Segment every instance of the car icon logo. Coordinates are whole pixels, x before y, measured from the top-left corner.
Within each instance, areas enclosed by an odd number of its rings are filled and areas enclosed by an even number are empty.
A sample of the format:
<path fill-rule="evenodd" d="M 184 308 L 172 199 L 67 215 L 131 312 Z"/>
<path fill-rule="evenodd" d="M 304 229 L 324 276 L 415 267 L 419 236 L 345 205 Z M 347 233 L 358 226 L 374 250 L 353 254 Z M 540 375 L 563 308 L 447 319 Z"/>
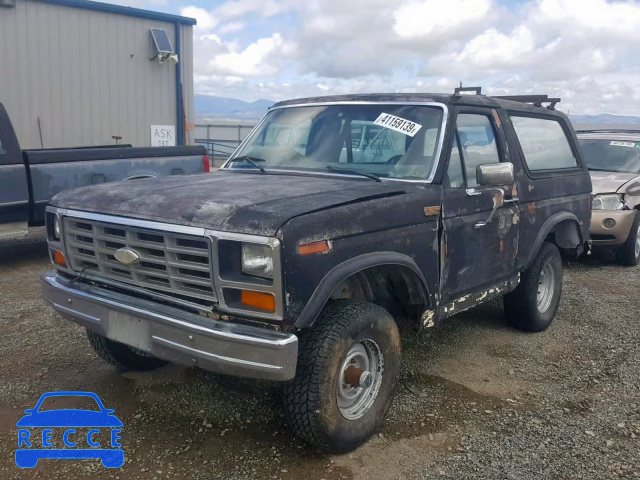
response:
<path fill-rule="evenodd" d="M 140 262 L 140 255 L 135 251 L 131 249 L 127 248 L 120 248 L 114 253 L 114 257 L 121 263 L 128 265 L 134 264 Z"/>
<path fill-rule="evenodd" d="M 34 468 L 40 459 L 100 459 L 105 468 L 120 468 L 124 463 L 124 453 L 120 443 L 122 423 L 114 414 L 114 410 L 105 408 L 96 393 L 75 391 L 62 391 L 60 392 L 49 392 L 42 395 L 33 409 L 25 409 L 25 414 L 16 424 L 18 431 L 18 447 L 15 451 L 15 464 L 21 468 Z M 44 401 L 51 399 L 57 400 L 60 397 L 88 397 L 96 409 L 66 408 L 47 410 L 41 408 Z M 80 429 L 87 430 L 86 434 L 78 432 Z"/>

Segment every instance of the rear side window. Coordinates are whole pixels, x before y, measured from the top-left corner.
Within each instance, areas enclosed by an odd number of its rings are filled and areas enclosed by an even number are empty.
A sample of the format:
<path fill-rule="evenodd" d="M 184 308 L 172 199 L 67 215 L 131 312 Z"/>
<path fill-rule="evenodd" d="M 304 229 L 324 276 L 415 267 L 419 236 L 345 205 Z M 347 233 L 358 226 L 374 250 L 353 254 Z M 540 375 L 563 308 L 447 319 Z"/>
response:
<path fill-rule="evenodd" d="M 570 146 L 569 140 L 559 122 L 555 120 L 520 116 L 511 116 L 511 120 L 516 132 L 528 169 L 532 171 L 564 169 L 569 169 L 578 167 L 577 161 Z"/>

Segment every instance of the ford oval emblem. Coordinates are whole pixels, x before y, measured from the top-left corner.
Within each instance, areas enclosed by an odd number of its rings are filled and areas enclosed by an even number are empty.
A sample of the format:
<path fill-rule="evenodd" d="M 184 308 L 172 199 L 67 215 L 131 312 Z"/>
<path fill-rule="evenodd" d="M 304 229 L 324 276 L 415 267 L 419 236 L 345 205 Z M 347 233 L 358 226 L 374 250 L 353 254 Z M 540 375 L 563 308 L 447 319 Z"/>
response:
<path fill-rule="evenodd" d="M 114 253 L 114 257 L 120 262 L 124 264 L 129 265 L 134 264 L 140 261 L 140 255 L 132 249 L 126 248 L 120 248 Z"/>

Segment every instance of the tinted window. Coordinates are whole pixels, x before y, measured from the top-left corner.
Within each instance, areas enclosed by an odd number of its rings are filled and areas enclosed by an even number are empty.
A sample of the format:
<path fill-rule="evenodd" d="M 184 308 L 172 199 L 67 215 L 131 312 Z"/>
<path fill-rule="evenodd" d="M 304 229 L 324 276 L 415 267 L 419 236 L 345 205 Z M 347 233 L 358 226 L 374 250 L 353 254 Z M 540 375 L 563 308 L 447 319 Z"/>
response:
<path fill-rule="evenodd" d="M 590 170 L 640 174 L 640 142 L 625 140 L 618 141 L 604 140 L 589 140 L 581 139 L 580 143 L 582 151 L 582 156 L 584 161 Z"/>
<path fill-rule="evenodd" d="M 488 116 L 476 114 L 459 114 L 457 118 L 457 126 L 463 162 L 466 174 L 467 184 L 468 187 L 477 186 L 476 177 L 476 167 L 482 164 L 499 163 L 499 157 L 494 130 L 491 121 Z"/>
<path fill-rule="evenodd" d="M 555 120 L 517 116 L 512 116 L 511 119 L 524 155 L 527 166 L 532 171 L 569 168 L 577 168 L 577 162 L 565 133 L 559 122 Z"/>

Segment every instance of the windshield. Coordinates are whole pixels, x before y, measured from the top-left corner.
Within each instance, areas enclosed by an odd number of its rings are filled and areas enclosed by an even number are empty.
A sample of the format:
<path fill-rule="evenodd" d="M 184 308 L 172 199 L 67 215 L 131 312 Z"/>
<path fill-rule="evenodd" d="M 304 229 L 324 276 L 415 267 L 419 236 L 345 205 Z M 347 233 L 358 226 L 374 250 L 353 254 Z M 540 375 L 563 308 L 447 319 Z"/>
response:
<path fill-rule="evenodd" d="M 256 164 L 266 170 L 292 170 L 341 174 L 365 173 L 385 178 L 425 180 L 429 178 L 438 155 L 443 117 L 443 108 L 435 106 L 397 105 L 374 104 L 370 105 L 338 104 L 338 105 L 290 107 L 272 110 L 252 133 L 245 144 L 234 156 L 235 160 L 225 166 L 231 169 L 256 169 Z"/>
<path fill-rule="evenodd" d="M 583 140 L 580 140 L 583 158 L 590 170 L 640 174 L 640 142 L 626 141 L 596 140 Z"/>

